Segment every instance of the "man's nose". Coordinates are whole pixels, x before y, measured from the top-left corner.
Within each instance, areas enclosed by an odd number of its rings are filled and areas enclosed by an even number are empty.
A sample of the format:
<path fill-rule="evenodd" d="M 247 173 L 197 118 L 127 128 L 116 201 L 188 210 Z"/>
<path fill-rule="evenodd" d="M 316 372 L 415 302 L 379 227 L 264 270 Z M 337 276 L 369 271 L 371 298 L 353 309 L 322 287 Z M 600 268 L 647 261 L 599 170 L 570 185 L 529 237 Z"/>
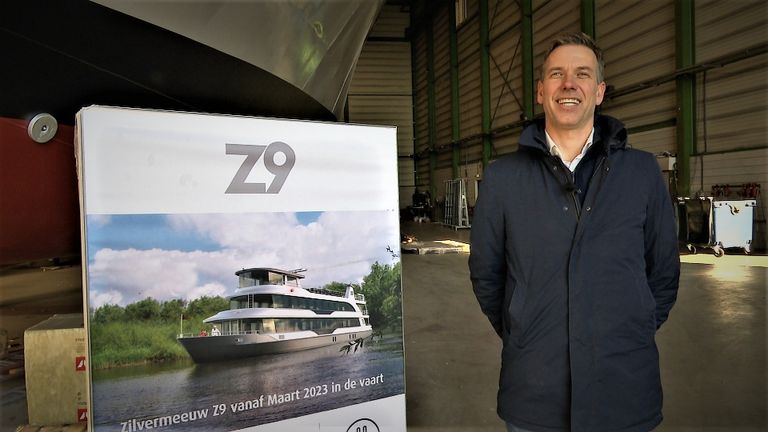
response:
<path fill-rule="evenodd" d="M 574 89 L 575 87 L 574 83 L 575 77 L 573 74 L 569 73 L 564 73 L 562 83 L 562 89 L 567 90 Z"/>

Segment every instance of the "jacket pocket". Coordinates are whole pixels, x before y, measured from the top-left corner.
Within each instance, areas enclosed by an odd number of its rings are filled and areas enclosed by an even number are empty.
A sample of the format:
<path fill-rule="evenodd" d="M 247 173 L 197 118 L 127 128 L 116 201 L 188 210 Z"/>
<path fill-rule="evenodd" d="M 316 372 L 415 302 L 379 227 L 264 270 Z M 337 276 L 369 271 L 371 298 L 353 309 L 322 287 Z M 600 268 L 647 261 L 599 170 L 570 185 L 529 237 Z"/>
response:
<path fill-rule="evenodd" d="M 640 321 L 643 333 L 649 338 L 648 342 L 653 343 L 656 329 L 656 301 L 644 275 L 641 277 L 635 277 L 635 286 L 636 288 L 640 306 Z"/>
<path fill-rule="evenodd" d="M 513 287 L 513 291 L 507 308 L 506 309 L 506 320 L 507 324 L 506 328 L 508 340 L 518 346 L 522 346 L 521 341 L 525 328 L 523 316 L 524 312 L 525 298 L 526 289 L 518 284 Z"/>

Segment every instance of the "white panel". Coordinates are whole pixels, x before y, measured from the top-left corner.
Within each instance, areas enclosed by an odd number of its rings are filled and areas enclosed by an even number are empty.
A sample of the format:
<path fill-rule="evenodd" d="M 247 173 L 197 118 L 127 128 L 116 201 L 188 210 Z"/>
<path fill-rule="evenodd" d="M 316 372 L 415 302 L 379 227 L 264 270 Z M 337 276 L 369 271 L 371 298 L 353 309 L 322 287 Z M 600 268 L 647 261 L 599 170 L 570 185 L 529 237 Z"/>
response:
<path fill-rule="evenodd" d="M 87 214 L 230 213 L 271 211 L 360 210 L 384 209 L 396 205 L 397 196 L 389 191 L 397 178 L 396 168 L 395 128 L 215 115 L 209 115 L 91 106 L 78 112 L 79 141 L 78 146 L 80 173 L 84 194 L 83 209 Z M 228 152 L 229 145 L 242 145 L 247 151 Z M 250 166 L 245 160 L 254 160 Z"/>

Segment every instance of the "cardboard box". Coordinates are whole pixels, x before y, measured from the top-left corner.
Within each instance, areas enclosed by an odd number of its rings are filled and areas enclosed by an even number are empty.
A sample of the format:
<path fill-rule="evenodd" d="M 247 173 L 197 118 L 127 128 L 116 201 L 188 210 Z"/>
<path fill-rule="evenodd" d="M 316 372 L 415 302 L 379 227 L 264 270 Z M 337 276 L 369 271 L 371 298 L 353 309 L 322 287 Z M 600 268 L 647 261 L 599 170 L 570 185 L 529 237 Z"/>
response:
<path fill-rule="evenodd" d="M 24 334 L 26 386 L 29 423 L 33 425 L 52 425 L 86 423 L 88 417 L 87 372 L 87 349 L 82 314 L 64 314 L 54 316 L 26 330 Z"/>

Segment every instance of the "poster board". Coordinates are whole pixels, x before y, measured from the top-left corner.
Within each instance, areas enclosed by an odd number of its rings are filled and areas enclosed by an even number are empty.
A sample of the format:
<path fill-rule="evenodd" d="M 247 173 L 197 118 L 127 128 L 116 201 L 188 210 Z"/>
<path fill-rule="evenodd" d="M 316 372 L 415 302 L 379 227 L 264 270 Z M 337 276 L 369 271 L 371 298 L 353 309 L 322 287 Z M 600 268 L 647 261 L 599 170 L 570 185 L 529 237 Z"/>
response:
<path fill-rule="evenodd" d="M 89 430 L 133 432 L 146 429 L 225 431 L 293 432 L 406 431 L 400 278 L 396 128 L 91 106 L 78 112 L 76 139 L 82 220 L 86 326 L 89 352 L 90 402 Z"/>

